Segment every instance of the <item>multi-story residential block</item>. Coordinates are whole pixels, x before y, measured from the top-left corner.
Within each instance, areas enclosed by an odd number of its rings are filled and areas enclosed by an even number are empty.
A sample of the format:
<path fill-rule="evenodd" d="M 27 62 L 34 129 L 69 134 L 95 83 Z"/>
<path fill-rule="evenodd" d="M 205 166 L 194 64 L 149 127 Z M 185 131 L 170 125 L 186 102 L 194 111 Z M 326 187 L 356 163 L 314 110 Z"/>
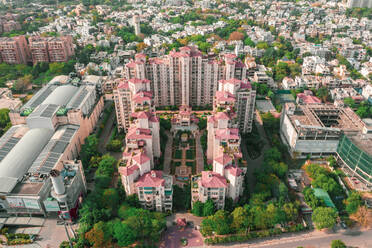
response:
<path fill-rule="evenodd" d="M 48 48 L 48 44 L 47 39 L 37 36 L 33 36 L 29 38 L 29 47 L 32 58 L 32 60 L 34 64 L 42 62 L 49 62 Z"/>
<path fill-rule="evenodd" d="M 0 54 L 3 62 L 10 64 L 26 64 L 29 58 L 29 50 L 25 36 L 17 36 L 12 38 L 4 37 L 0 38 Z"/>
<path fill-rule="evenodd" d="M 193 177 L 193 183 L 191 188 L 192 192 L 192 202 L 199 201 L 205 203 L 208 199 L 212 199 L 216 205 L 216 209 L 222 209 L 224 208 L 226 193 L 227 195 L 227 188 L 228 186 L 226 178 L 218 173 L 210 171 L 202 171 L 201 177 Z"/>
<path fill-rule="evenodd" d="M 150 80 L 150 89 L 153 94 L 155 106 L 183 105 L 194 106 L 212 105 L 215 93 L 218 89 L 218 80 L 236 78 L 242 80 L 247 78 L 253 76 L 257 68 L 254 60 L 248 58 L 244 64 L 236 55 L 230 54 L 224 54 L 221 58 L 209 57 L 204 55 L 194 47 L 181 47 L 179 52 L 175 51 L 171 51 L 168 55 L 160 58 L 148 58 L 143 54 L 137 54 L 134 60 L 125 65 L 125 79 L 133 78 L 146 79 Z"/>
<path fill-rule="evenodd" d="M 224 208 L 225 197 L 229 197 L 236 202 L 243 193 L 243 183 L 246 170 L 241 161 L 242 155 L 240 148 L 240 142 L 239 127 L 243 133 L 252 123 L 255 97 L 255 93 L 250 86 L 250 83 L 246 80 L 239 80 L 232 78 L 228 80 L 220 80 L 219 89 L 216 93 L 213 107 L 214 107 L 213 115 L 208 117 L 207 127 L 208 135 L 207 140 L 208 144 L 207 153 L 207 158 L 213 165 L 213 172 L 203 171 L 201 177 L 198 176 L 194 177 L 191 189 L 192 193 L 192 202 L 199 201 L 204 202 L 210 198 L 214 201 L 218 209 Z M 250 123 L 246 127 L 243 122 Z M 240 94 L 244 92 L 249 94 Z M 248 114 L 248 121 L 246 118 Z"/>
<path fill-rule="evenodd" d="M 45 37 L 33 36 L 28 39 L 29 43 L 28 45 L 24 36 L 18 36 L 11 38 L 0 38 L 0 53 L 3 61 L 10 64 L 24 64 L 28 62 L 28 61 L 32 61 L 34 64 L 40 62 L 67 62 L 74 54 L 74 49 L 71 36 L 51 37 Z"/>
<path fill-rule="evenodd" d="M 236 79 L 232 78 L 228 80 L 219 80 L 219 86 L 218 90 L 221 92 L 228 92 L 234 95 L 236 99 L 235 106 L 237 114 L 237 120 L 239 129 L 243 133 L 247 133 L 251 132 L 254 113 L 255 100 L 256 96 L 256 91 L 252 89 L 251 83 L 247 79 L 241 80 Z"/>
<path fill-rule="evenodd" d="M 69 58 L 74 55 L 74 49 L 71 36 L 60 36 L 62 37 L 57 37 L 49 38 L 48 41 L 48 47 L 49 61 L 52 62 L 64 62 L 68 61 Z"/>
<path fill-rule="evenodd" d="M 150 81 L 146 79 L 131 78 L 130 80 L 122 79 L 121 81 L 113 92 L 113 96 L 115 104 L 118 127 L 119 130 L 128 130 L 130 123 L 131 113 L 135 112 L 135 110 L 150 111 L 148 110 L 154 111 L 153 105 L 152 94 L 150 91 Z"/>
<path fill-rule="evenodd" d="M 164 175 L 161 171 L 152 170 L 154 167 L 154 157 L 159 158 L 161 154 L 159 133 L 160 129 L 159 120 L 152 111 L 156 111 L 153 106 L 152 93 L 148 91 L 150 86 L 149 80 L 133 78 L 128 80 L 122 80 L 114 92 L 114 97 L 118 122 L 122 129 L 126 129 L 126 145 L 119 170 L 124 188 L 127 194 L 137 194 L 142 207 L 152 210 L 161 211 L 172 211 L 172 188 L 173 180 L 171 176 Z"/>

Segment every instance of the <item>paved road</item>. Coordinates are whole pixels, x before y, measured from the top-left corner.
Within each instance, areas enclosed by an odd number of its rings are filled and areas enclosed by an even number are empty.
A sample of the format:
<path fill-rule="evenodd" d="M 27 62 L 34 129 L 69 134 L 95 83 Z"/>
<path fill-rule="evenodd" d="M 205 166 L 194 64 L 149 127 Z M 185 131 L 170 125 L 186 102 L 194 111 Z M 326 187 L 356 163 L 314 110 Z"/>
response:
<path fill-rule="evenodd" d="M 163 169 L 164 173 L 169 174 L 170 174 L 170 167 L 172 156 L 173 138 L 171 134 L 167 129 L 165 132 L 168 137 L 168 138 L 164 154 L 164 162 Z"/>
<path fill-rule="evenodd" d="M 262 241 L 257 240 L 249 242 L 242 244 L 229 244 L 217 246 L 205 246 L 208 247 L 218 247 L 247 248 L 296 248 L 300 246 L 307 248 L 329 248 L 332 240 L 340 239 L 349 247 L 368 248 L 372 248 L 372 229 L 361 232 L 362 231 L 357 230 L 348 230 L 341 233 L 337 233 L 327 234 L 319 232 L 314 232 L 302 234 L 293 234 L 278 238 L 269 239 Z"/>

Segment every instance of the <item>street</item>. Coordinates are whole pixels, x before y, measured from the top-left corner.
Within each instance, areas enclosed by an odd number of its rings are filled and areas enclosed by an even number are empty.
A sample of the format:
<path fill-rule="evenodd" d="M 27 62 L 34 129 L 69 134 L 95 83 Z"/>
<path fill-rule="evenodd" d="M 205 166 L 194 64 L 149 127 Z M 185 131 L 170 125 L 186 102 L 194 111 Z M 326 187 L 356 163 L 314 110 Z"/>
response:
<path fill-rule="evenodd" d="M 349 230 L 342 232 L 328 234 L 318 231 L 314 231 L 309 233 L 297 234 L 296 233 L 284 235 L 283 236 L 251 241 L 243 244 L 228 244 L 216 246 L 205 246 L 208 247 L 220 247 L 247 248 L 245 247 L 254 248 L 262 247 L 271 248 L 296 248 L 301 246 L 305 248 L 329 248 L 332 241 L 333 240 L 341 239 L 348 247 L 368 248 L 372 248 L 372 229 L 364 231 L 354 230 Z"/>

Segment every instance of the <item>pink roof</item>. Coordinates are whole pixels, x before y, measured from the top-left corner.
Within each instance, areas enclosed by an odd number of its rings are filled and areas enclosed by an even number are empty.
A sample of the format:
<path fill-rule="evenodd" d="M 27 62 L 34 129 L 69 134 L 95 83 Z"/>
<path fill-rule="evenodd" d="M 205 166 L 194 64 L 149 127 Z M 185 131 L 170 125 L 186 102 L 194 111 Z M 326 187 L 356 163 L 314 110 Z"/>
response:
<path fill-rule="evenodd" d="M 240 176 L 242 174 L 243 170 L 236 166 L 230 165 L 225 168 L 231 175 L 236 176 Z"/>
<path fill-rule="evenodd" d="M 141 91 L 137 93 L 132 97 L 132 101 L 136 103 L 141 103 L 145 101 L 151 101 L 152 97 L 152 93 L 150 92 L 145 91 Z"/>
<path fill-rule="evenodd" d="M 202 171 L 201 185 L 204 187 L 209 188 L 226 188 L 227 186 L 227 180 L 222 176 L 218 173 L 210 171 Z"/>
<path fill-rule="evenodd" d="M 217 120 L 229 120 L 230 118 L 227 113 L 223 112 L 218 112 L 214 115 L 214 119 Z"/>
<path fill-rule="evenodd" d="M 139 59 L 144 58 L 146 58 L 146 55 L 141 53 L 137 53 L 135 56 L 136 60 L 138 57 Z"/>
<path fill-rule="evenodd" d="M 226 84 L 231 84 L 235 86 L 235 85 L 239 85 L 240 88 L 244 89 L 248 88 L 252 88 L 251 84 L 247 79 L 243 80 L 241 80 L 234 78 L 230 78 L 232 79 L 226 80 L 223 79 L 219 81 L 219 83 Z"/>
<path fill-rule="evenodd" d="M 136 63 L 133 61 L 132 61 L 128 63 L 127 62 L 126 67 L 132 68 L 135 68 Z"/>
<path fill-rule="evenodd" d="M 159 171 L 153 170 L 145 174 L 139 178 L 136 184 L 136 187 L 155 187 L 164 186 L 165 182 L 165 181 L 163 178 L 163 176 L 162 171 Z"/>
<path fill-rule="evenodd" d="M 133 159 L 136 163 L 141 165 L 149 161 L 151 159 L 144 153 L 146 152 L 141 152 L 133 156 Z"/>
<path fill-rule="evenodd" d="M 224 54 L 225 58 L 234 59 L 237 57 L 235 54 L 225 54 L 225 56 Z"/>
<path fill-rule="evenodd" d="M 132 78 L 127 81 L 134 84 L 143 83 L 150 83 L 150 80 L 146 79 L 144 79 Z"/>
<path fill-rule="evenodd" d="M 235 100 L 235 99 L 234 95 L 227 91 L 217 91 L 215 95 L 217 100 L 220 101 L 230 102 L 234 102 Z"/>
<path fill-rule="evenodd" d="M 223 153 L 222 155 L 214 159 L 214 160 L 220 164 L 225 165 L 230 164 L 232 162 L 232 158 L 226 153 Z"/>
<path fill-rule="evenodd" d="M 128 83 L 126 81 L 122 81 L 122 83 L 121 81 L 117 87 L 119 89 L 128 89 L 129 87 Z"/>
<path fill-rule="evenodd" d="M 133 127 L 130 127 L 128 130 L 128 132 L 126 138 L 129 139 L 151 139 L 151 130 L 149 129 Z"/>
<path fill-rule="evenodd" d="M 131 114 L 131 118 L 132 117 L 139 119 L 147 119 L 152 122 L 159 122 L 159 120 L 157 116 L 155 116 L 152 112 L 146 111 L 148 112 L 142 111 L 138 112 L 134 112 Z"/>
<path fill-rule="evenodd" d="M 307 95 L 304 93 L 300 93 L 296 95 L 298 96 L 297 97 L 304 103 L 310 104 L 315 103 L 321 103 L 321 100 L 320 99 L 316 97 L 311 95 Z"/>
<path fill-rule="evenodd" d="M 223 139 L 239 139 L 239 132 L 237 128 L 227 128 L 223 129 L 217 129 L 215 132 L 216 138 Z"/>
<path fill-rule="evenodd" d="M 120 175 L 127 176 L 131 175 L 137 170 L 139 170 L 139 167 L 136 165 L 130 165 L 128 166 L 119 166 L 118 170 L 120 174 Z"/>

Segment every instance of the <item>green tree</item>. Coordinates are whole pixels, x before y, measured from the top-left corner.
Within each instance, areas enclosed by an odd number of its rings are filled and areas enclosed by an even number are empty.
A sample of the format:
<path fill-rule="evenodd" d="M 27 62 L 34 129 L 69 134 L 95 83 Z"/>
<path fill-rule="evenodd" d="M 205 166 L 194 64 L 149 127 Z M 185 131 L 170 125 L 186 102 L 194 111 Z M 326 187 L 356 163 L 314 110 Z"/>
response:
<path fill-rule="evenodd" d="M 215 206 L 213 200 L 209 199 L 204 203 L 203 210 L 203 216 L 209 216 L 214 214 L 215 210 Z"/>
<path fill-rule="evenodd" d="M 98 152 L 98 138 L 95 136 L 97 135 L 92 134 L 86 138 L 84 144 L 83 144 L 81 149 L 80 156 L 82 162 L 85 168 L 87 168 L 89 165 L 90 160 L 92 156 L 95 156 Z"/>
<path fill-rule="evenodd" d="M 316 91 L 316 96 L 322 100 L 324 102 L 326 102 L 329 94 L 328 92 L 328 88 L 324 86 L 320 88 Z"/>
<path fill-rule="evenodd" d="M 336 222 L 338 215 L 335 209 L 334 208 L 326 207 L 317 207 L 313 212 L 312 216 L 312 220 L 314 223 L 316 228 L 319 230 L 326 228 L 332 228 L 336 223 Z"/>
<path fill-rule="evenodd" d="M 248 37 L 244 40 L 244 45 L 252 47 L 255 47 L 255 43 Z"/>
<path fill-rule="evenodd" d="M 193 203 L 192 213 L 197 216 L 203 216 L 203 214 L 204 204 L 202 202 L 198 201 L 197 201 Z"/>
<path fill-rule="evenodd" d="M 349 214 L 353 214 L 357 211 L 359 207 L 363 205 L 362 197 L 361 196 L 359 192 L 355 191 L 353 191 L 346 200 L 346 210 Z"/>
<path fill-rule="evenodd" d="M 222 210 L 218 210 L 213 216 L 214 224 L 214 229 L 218 235 L 224 235 L 230 233 L 231 231 L 230 227 L 231 223 L 231 219 L 227 211 Z"/>
<path fill-rule="evenodd" d="M 133 229 L 128 226 L 125 222 L 120 222 L 120 221 L 115 223 L 113 233 L 113 237 L 118 240 L 118 245 L 124 247 L 128 246 L 132 244 L 136 241 L 136 234 Z"/>
<path fill-rule="evenodd" d="M 284 213 L 285 211 L 286 220 L 289 221 L 296 221 L 298 217 L 299 213 L 298 211 L 299 203 L 297 202 L 287 202 L 282 206 Z"/>
<path fill-rule="evenodd" d="M 241 207 L 236 207 L 232 213 L 231 212 L 232 220 L 231 227 L 236 231 L 247 228 L 248 220 L 247 222 L 248 212 L 245 208 Z"/>
<path fill-rule="evenodd" d="M 9 116 L 9 109 L 7 109 L 3 108 L 5 109 L 0 109 L 0 138 L 11 126 L 11 124 Z"/>
<path fill-rule="evenodd" d="M 108 188 L 110 189 L 105 189 L 102 195 L 102 202 L 103 206 L 110 209 L 114 209 L 116 210 L 118 206 L 119 202 L 119 196 L 117 190 L 114 188 Z"/>
<path fill-rule="evenodd" d="M 331 248 L 345 248 L 347 247 L 344 242 L 343 242 L 340 240 L 333 240 L 331 243 Z"/>

